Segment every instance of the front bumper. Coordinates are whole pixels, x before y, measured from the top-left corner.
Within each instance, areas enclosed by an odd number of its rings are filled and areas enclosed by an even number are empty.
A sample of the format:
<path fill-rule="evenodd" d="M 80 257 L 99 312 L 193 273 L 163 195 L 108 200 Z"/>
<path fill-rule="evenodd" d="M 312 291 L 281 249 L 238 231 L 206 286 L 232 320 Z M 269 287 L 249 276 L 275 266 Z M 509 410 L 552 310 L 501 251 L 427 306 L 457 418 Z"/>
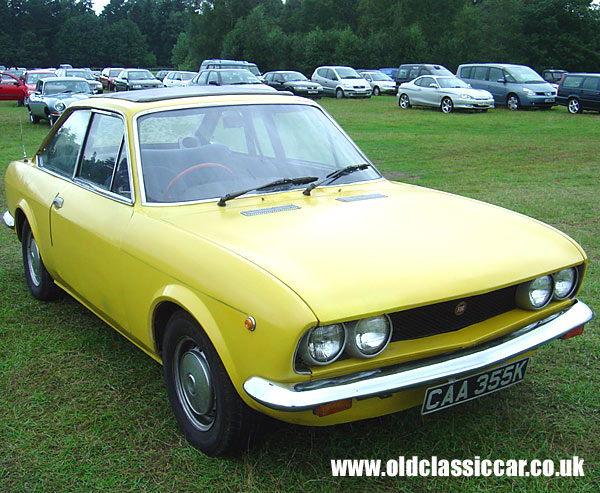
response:
<path fill-rule="evenodd" d="M 12 229 L 15 229 L 15 223 L 14 218 L 7 209 L 2 215 L 2 222 L 8 227 Z"/>
<path fill-rule="evenodd" d="M 551 107 L 556 105 L 556 97 L 547 95 L 543 96 L 537 95 L 532 96 L 521 96 L 521 106 L 542 107 Z"/>
<path fill-rule="evenodd" d="M 581 301 L 576 301 L 574 305 L 563 311 L 493 341 L 471 348 L 440 356 L 379 369 L 366 371 L 351 375 L 295 384 L 285 384 L 274 382 L 255 376 L 249 378 L 244 384 L 244 389 L 249 396 L 266 407 L 280 411 L 302 411 L 314 409 L 323 404 L 340 400 L 355 398 L 361 399 L 378 396 L 385 396 L 393 393 L 430 385 L 442 381 L 454 378 L 500 364 L 532 350 L 543 344 L 561 336 L 590 320 L 593 315 L 592 310 Z"/>
<path fill-rule="evenodd" d="M 487 99 L 464 99 L 458 98 L 454 100 L 454 107 L 458 109 L 493 109 L 495 106 L 495 102 L 493 98 Z"/>

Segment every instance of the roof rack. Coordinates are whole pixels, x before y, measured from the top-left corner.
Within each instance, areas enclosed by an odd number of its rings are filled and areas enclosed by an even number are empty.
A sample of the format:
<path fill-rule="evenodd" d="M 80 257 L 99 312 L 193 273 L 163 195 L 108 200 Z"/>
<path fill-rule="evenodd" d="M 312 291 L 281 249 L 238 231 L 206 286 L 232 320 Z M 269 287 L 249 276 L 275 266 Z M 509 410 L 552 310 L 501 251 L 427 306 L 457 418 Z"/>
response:
<path fill-rule="evenodd" d="M 247 88 L 235 86 L 186 86 L 182 87 L 158 88 L 118 92 L 93 96 L 100 98 L 109 98 L 142 103 L 184 98 L 217 96 L 224 95 L 271 95 L 275 94 L 286 95 L 291 95 L 291 93 L 283 91 L 277 91 L 267 85 L 263 88 L 259 87 Z"/>

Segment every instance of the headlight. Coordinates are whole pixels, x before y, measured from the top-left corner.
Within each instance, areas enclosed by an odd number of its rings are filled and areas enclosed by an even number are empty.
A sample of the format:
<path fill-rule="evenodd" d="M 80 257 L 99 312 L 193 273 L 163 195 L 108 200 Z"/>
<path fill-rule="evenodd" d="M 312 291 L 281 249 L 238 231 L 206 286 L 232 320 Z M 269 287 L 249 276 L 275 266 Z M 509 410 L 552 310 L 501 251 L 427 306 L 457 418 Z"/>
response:
<path fill-rule="evenodd" d="M 318 326 L 310 330 L 305 336 L 301 345 L 301 356 L 304 362 L 308 365 L 322 365 L 331 363 L 339 357 L 344 347 L 346 339 L 346 332 L 344 324 L 331 324 L 333 325 Z"/>
<path fill-rule="evenodd" d="M 467 94 L 461 94 L 460 98 L 463 99 L 469 100 L 474 99 L 473 97 Z"/>
<path fill-rule="evenodd" d="M 528 88 L 524 87 L 522 89 L 525 94 L 529 96 L 533 96 L 535 93 L 535 92 Z"/>
<path fill-rule="evenodd" d="M 61 112 L 65 110 L 66 106 L 64 103 L 60 102 L 56 104 L 55 107 L 56 110 Z"/>
<path fill-rule="evenodd" d="M 572 294 L 577 282 L 577 272 L 575 268 L 567 268 L 569 269 L 564 269 L 554 274 L 554 299 L 559 300 L 563 300 Z"/>
<path fill-rule="evenodd" d="M 348 340 L 346 348 L 347 352 L 352 356 L 359 358 L 371 358 L 381 353 L 387 346 L 391 338 L 392 332 L 392 323 L 387 315 L 382 315 L 359 320 L 348 327 Z"/>
<path fill-rule="evenodd" d="M 546 275 L 524 283 L 518 286 L 516 296 L 516 303 L 521 308 L 531 310 L 539 310 L 548 304 L 552 297 L 554 289 L 554 284 L 552 276 Z"/>

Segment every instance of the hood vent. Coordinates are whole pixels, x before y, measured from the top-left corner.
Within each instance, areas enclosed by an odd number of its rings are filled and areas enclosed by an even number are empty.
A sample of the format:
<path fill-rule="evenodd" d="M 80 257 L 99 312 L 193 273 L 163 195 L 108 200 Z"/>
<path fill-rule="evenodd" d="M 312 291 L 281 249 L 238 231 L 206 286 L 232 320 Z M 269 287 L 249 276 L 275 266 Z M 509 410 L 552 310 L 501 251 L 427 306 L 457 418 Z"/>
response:
<path fill-rule="evenodd" d="M 360 195 L 345 197 L 337 198 L 336 200 L 343 202 L 350 202 L 366 200 L 381 198 L 387 198 L 387 196 L 382 194 L 374 193 L 376 194 L 370 194 Z"/>
<path fill-rule="evenodd" d="M 288 211 L 298 209 L 300 209 L 300 207 L 291 203 L 290 205 L 271 207 L 251 210 L 243 211 L 242 210 L 241 214 L 247 216 L 254 216 L 273 213 Z"/>

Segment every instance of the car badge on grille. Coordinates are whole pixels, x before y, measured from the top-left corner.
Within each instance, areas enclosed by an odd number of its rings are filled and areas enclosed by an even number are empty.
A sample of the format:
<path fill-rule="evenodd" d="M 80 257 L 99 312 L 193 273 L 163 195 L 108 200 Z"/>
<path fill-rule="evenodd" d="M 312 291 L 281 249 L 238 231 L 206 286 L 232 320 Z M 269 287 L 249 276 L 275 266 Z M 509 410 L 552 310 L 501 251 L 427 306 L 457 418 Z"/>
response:
<path fill-rule="evenodd" d="M 467 303 L 463 301 L 462 301 L 455 306 L 454 312 L 456 316 L 460 316 L 464 314 L 466 312 L 467 308 Z"/>

